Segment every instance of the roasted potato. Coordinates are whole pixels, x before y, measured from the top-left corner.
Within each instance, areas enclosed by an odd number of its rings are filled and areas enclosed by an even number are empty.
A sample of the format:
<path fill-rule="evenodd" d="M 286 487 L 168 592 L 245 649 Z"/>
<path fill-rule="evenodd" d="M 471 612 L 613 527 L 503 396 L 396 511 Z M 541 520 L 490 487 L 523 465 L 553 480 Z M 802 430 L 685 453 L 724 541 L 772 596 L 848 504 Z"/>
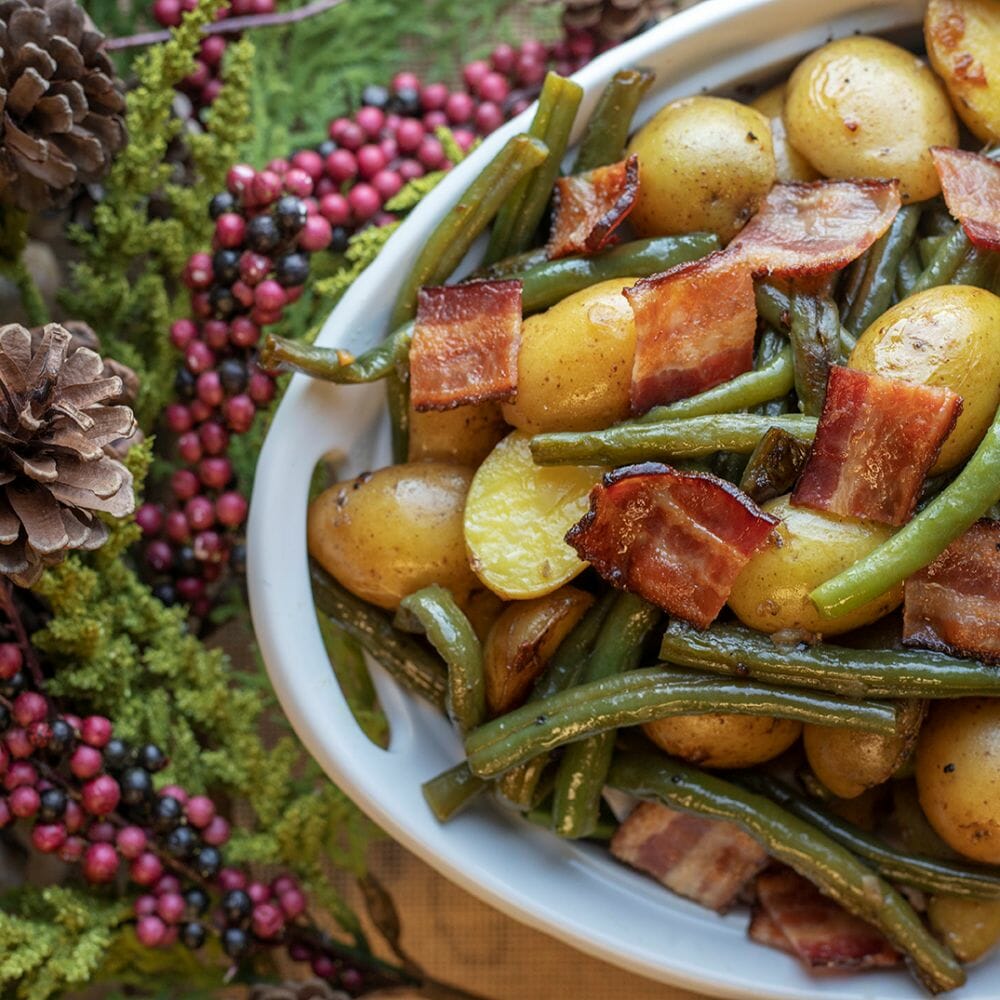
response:
<path fill-rule="evenodd" d="M 667 235 L 703 231 L 715 232 L 723 243 L 728 242 L 757 210 L 776 179 L 776 164 L 768 118 L 753 108 L 728 99 L 709 96 L 697 96 L 674 101 L 663 108 L 633 136 L 627 152 L 639 156 L 640 189 L 630 220 L 640 236 Z"/>
<path fill-rule="evenodd" d="M 478 582 L 468 562 L 463 537 L 463 510 L 473 472 L 465 467 L 428 462 L 391 466 L 329 487 L 310 504 L 307 522 L 308 552 L 340 583 L 361 598 L 386 609 L 395 609 L 404 596 L 433 583 L 449 588 L 461 603 Z"/>
<path fill-rule="evenodd" d="M 921 201 L 940 193 L 940 185 L 928 149 L 934 145 L 957 146 L 958 126 L 945 90 L 927 66 L 912 53 L 881 39 L 865 36 L 851 36 L 831 42 L 811 53 L 797 66 L 789 79 L 785 102 L 784 119 L 792 146 L 824 176 L 835 178 L 899 178 L 904 201 Z"/>
<path fill-rule="evenodd" d="M 626 418 L 630 412 L 629 391 L 637 335 L 632 310 L 622 291 L 639 279 L 627 278 L 602 282 L 574 294 L 544 312 L 530 317 L 523 323 L 518 361 L 518 390 L 516 400 L 503 405 L 503 416 L 510 425 L 532 433 L 565 430 L 596 430 Z"/>
<path fill-rule="evenodd" d="M 783 116 L 786 86 L 783 82 L 761 94 L 752 102 L 751 106 L 762 113 L 768 120 L 770 126 L 776 166 L 776 179 L 780 181 L 812 181 L 820 176 L 807 159 L 794 148 L 789 141 Z"/>
<path fill-rule="evenodd" d="M 1000 757 L 1000 699 L 968 698 L 934 702 L 917 744 L 916 779 L 920 804 L 932 827 L 950 847 L 972 860 L 993 864 L 1000 863 L 1000 774 L 995 763 Z"/>
<path fill-rule="evenodd" d="M 508 430 L 498 402 L 489 402 L 457 407 L 448 410 L 417 412 L 410 403 L 408 458 L 410 462 L 431 460 L 475 467 L 486 457 Z"/>
<path fill-rule="evenodd" d="M 927 917 L 932 929 L 961 962 L 974 962 L 995 947 L 1000 939 L 1000 899 L 974 899 L 950 896 L 930 896 L 927 906 Z"/>
<path fill-rule="evenodd" d="M 770 717 L 733 714 L 709 714 L 670 717 L 644 724 L 643 731 L 653 742 L 668 753 L 707 768 L 741 768 L 753 766 L 778 756 L 794 743 L 803 728 L 800 722 Z"/>
<path fill-rule="evenodd" d="M 987 291 L 969 286 L 942 285 L 908 297 L 882 315 L 863 333 L 849 359 L 849 367 L 914 383 L 951 388 L 963 398 L 963 410 L 951 434 L 946 439 L 932 473 L 956 466 L 974 451 L 990 425 L 1000 403 L 1000 298 Z"/>
<path fill-rule="evenodd" d="M 924 23 L 925 40 L 931 65 L 944 81 L 957 113 L 972 133 L 983 143 L 1000 142 L 1000 4 L 995 0 L 929 0 Z"/>
<path fill-rule="evenodd" d="M 465 542 L 473 568 L 483 584 L 505 599 L 522 600 L 550 594 L 581 572 L 587 565 L 563 539 L 567 531 L 589 509 L 588 494 L 604 472 L 601 468 L 568 466 L 536 466 L 531 457 L 528 435 L 518 431 L 501 441 L 476 472 L 469 491 L 464 520 Z"/>
<path fill-rule="evenodd" d="M 763 509 L 782 520 L 777 529 L 781 543 L 761 551 L 751 558 L 735 582 L 729 597 L 729 605 L 744 624 L 767 633 L 789 630 L 825 635 L 836 635 L 875 621 L 898 606 L 903 598 L 901 585 L 855 611 L 834 619 L 824 619 L 808 597 L 812 589 L 853 564 L 891 536 L 892 530 L 887 527 L 793 506 L 786 495 L 764 504 Z"/>

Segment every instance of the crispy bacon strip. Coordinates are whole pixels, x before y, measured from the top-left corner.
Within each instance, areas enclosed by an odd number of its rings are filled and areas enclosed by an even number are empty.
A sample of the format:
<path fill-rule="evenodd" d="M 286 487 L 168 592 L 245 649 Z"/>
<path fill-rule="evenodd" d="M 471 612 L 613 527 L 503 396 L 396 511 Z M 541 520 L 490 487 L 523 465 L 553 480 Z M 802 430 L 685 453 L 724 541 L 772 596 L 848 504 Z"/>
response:
<path fill-rule="evenodd" d="M 789 868 L 781 867 L 767 870 L 758 876 L 755 884 L 759 908 L 763 916 L 759 921 L 755 914 L 749 933 L 756 940 L 789 950 L 811 967 L 867 968 L 892 966 L 899 963 L 900 956 L 880 932 L 821 894 L 812 883 Z M 755 934 L 754 923 L 758 923 Z"/>
<path fill-rule="evenodd" d="M 678 265 L 663 273 L 641 280 L 623 292 L 634 311 L 637 337 L 630 392 L 632 411 L 636 413 L 701 392 L 752 369 L 756 310 L 751 272 L 745 260 L 719 251 L 697 261 Z"/>
<path fill-rule="evenodd" d="M 740 571 L 754 553 L 770 542 L 777 519 L 763 512 L 732 484 L 707 474 L 681 472 L 656 462 L 614 469 L 590 493 L 590 510 L 568 533 L 565 540 L 611 584 L 633 592 L 698 627 L 706 628 L 720 612 Z"/>
<path fill-rule="evenodd" d="M 985 156 L 975 153 L 947 147 L 931 147 L 931 155 L 942 186 L 942 190 L 948 209 L 961 223 L 971 242 L 978 247 L 989 250 L 1000 250 L 1000 164 Z"/>
<path fill-rule="evenodd" d="M 888 229 L 901 205 L 898 180 L 824 180 L 813 182 L 778 182 L 772 189 L 761 208 L 727 248 L 727 252 L 741 255 L 748 261 L 755 277 L 772 276 L 791 278 L 831 272 L 842 268 L 861 255 Z"/>
<path fill-rule="evenodd" d="M 904 623 L 904 644 L 977 657 L 987 662 L 1000 664 L 1000 521 L 980 520 L 956 540 L 932 563 L 908 579 L 905 586 Z"/>
<path fill-rule="evenodd" d="M 747 930 L 749 938 L 759 944 L 781 950 L 793 955 L 795 954 L 794 948 L 779 926 L 769 914 L 758 905 L 755 905 L 751 913 L 751 918 Z"/>
<path fill-rule="evenodd" d="M 546 248 L 548 257 L 554 259 L 577 253 L 589 254 L 597 252 L 608 244 L 617 228 L 630 213 L 635 203 L 639 188 L 638 157 L 633 154 L 625 160 L 595 169 L 584 174 L 558 178 L 555 185 L 553 221 L 550 237 Z"/>
<path fill-rule="evenodd" d="M 410 351 L 410 387 L 412 404 L 417 411 L 440 410 L 491 400 L 508 400 L 516 397 L 521 323 L 521 282 L 516 280 L 473 281 L 458 285 L 423 288 L 419 292 L 417 313 Z"/>
<path fill-rule="evenodd" d="M 834 365 L 829 372 L 826 397 L 812 448 L 800 479 L 792 495 L 792 504 L 898 526 L 904 524 L 912 515 L 924 478 L 962 410 L 961 397 L 947 388 L 916 385 Z"/>
<path fill-rule="evenodd" d="M 768 856 L 760 845 L 735 825 L 680 812 L 657 803 L 641 803 L 618 828 L 610 844 L 611 853 L 621 861 L 651 875 L 671 890 L 718 912 L 723 912 L 735 902 L 745 884 L 767 864 Z"/>

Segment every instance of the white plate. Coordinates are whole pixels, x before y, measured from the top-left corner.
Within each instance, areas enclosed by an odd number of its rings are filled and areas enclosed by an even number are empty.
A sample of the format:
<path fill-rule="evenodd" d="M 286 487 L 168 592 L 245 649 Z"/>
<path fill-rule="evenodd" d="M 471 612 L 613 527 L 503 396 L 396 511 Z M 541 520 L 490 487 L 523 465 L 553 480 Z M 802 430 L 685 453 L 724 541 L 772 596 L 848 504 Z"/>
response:
<path fill-rule="evenodd" d="M 295 376 L 278 412 L 260 458 L 249 525 L 249 578 L 253 619 L 274 688 L 297 733 L 331 778 L 385 830 L 447 877 L 512 916 L 630 971 L 720 996 L 840 1000 L 898 1000 L 925 995 L 904 972 L 812 976 L 791 958 L 747 940 L 745 913 L 720 918 L 613 862 L 599 849 L 567 843 L 483 801 L 444 827 L 436 822 L 421 797 L 420 784 L 460 759 L 460 747 L 448 724 L 432 709 L 402 692 L 377 669 L 373 673 L 393 730 L 390 750 L 375 748 L 356 726 L 329 667 L 314 614 L 307 569 L 305 518 L 308 483 L 317 460 L 332 449 L 348 455 L 348 472 L 388 464 L 388 447 L 379 386 L 336 387 Z M 640 121 L 669 99 L 773 77 L 824 41 L 854 32 L 891 33 L 920 25 L 923 0 L 707 0 L 591 63 L 575 77 L 587 91 L 578 121 L 585 121 L 606 81 L 620 68 L 642 64 L 656 70 L 655 88 L 640 111 Z M 382 338 L 398 285 L 425 238 L 462 191 L 509 137 L 528 126 L 531 109 L 493 135 L 423 201 L 328 318 L 317 343 L 362 350 Z M 966 1000 L 996 1000 L 999 960 L 974 968 L 968 986 L 952 996 Z"/>

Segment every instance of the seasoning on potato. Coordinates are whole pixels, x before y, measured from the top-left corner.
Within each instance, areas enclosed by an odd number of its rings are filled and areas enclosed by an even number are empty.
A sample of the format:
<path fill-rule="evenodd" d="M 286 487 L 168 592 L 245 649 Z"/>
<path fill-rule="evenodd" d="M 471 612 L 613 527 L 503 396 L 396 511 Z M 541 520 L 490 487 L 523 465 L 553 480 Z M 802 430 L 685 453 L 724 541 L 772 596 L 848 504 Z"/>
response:
<path fill-rule="evenodd" d="M 798 738 L 802 730 L 802 724 L 795 721 L 764 716 L 721 714 L 678 716 L 647 723 L 642 728 L 646 735 L 665 752 L 701 766 L 711 768 L 745 768 L 770 760 L 787 750 Z"/>
<path fill-rule="evenodd" d="M 782 83 L 762 93 L 751 103 L 751 107 L 761 112 L 768 120 L 770 126 L 776 166 L 776 180 L 781 181 L 811 181 L 818 178 L 819 174 L 806 158 L 791 145 L 783 118 L 786 88 L 786 84 Z"/>

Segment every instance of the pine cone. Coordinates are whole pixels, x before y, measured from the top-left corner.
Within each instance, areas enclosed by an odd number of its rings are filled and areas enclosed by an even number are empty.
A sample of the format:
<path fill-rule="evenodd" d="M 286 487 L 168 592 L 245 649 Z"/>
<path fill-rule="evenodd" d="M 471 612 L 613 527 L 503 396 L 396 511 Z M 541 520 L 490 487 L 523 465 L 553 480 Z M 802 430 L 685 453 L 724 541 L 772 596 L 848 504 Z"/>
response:
<path fill-rule="evenodd" d="M 125 103 L 120 82 L 115 79 L 113 67 L 102 47 L 104 39 L 74 0 L 0 0 L 0 200 L 30 213 L 64 204 L 79 185 L 99 180 L 107 172 L 112 159 L 125 143 L 124 111 Z"/>
<path fill-rule="evenodd" d="M 691 6 L 690 2 L 663 0 L 563 0 L 564 11 L 563 22 L 567 29 L 589 31 L 611 42 L 619 42 L 636 33 L 646 22 L 664 17 L 683 6 Z"/>
<path fill-rule="evenodd" d="M 257 984 L 251 987 L 249 993 L 249 1000 L 350 1000 L 349 995 L 342 991 L 336 990 L 328 983 L 316 977 L 302 982 L 286 982 L 279 984 Z"/>
<path fill-rule="evenodd" d="M 72 335 L 58 324 L 49 324 L 35 337 L 21 325 L 12 324 L 0 328 L 0 571 L 24 587 L 36 582 L 44 567 L 60 561 L 68 549 L 93 550 L 107 539 L 106 526 L 92 513 L 99 510 L 120 518 L 134 509 L 132 475 L 121 462 L 105 453 L 105 446 L 132 433 L 135 421 L 130 407 L 106 403 L 122 393 L 122 379 L 116 375 L 105 377 L 102 357 L 85 347 L 69 351 Z"/>

